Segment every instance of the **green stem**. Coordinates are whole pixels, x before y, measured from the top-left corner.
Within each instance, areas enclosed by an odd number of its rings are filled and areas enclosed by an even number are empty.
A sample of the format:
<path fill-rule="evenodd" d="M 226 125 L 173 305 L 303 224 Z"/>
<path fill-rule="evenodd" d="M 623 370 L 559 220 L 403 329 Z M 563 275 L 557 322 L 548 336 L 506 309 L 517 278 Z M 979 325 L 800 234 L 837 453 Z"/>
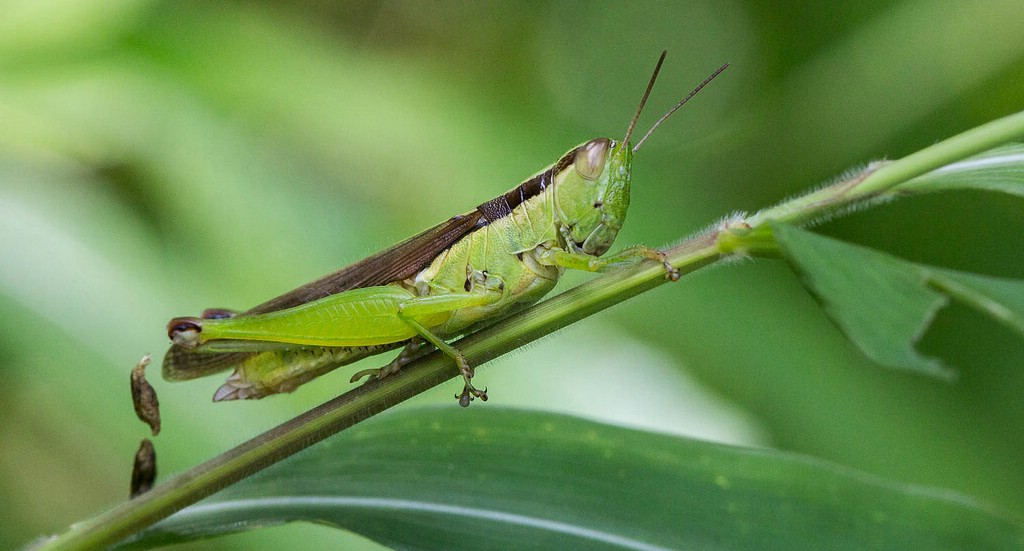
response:
<path fill-rule="evenodd" d="M 807 223 L 840 210 L 881 196 L 900 184 L 945 165 L 982 152 L 1024 136 L 1024 110 L 971 129 L 896 161 L 873 167 L 853 177 L 765 210 L 747 220 L 751 227 L 762 227 L 768 220 L 797 224 Z"/>
<path fill-rule="evenodd" d="M 68 531 L 40 545 L 38 549 L 90 549 L 113 544 L 199 500 L 336 433 L 458 375 L 451 361 L 438 353 L 411 363 L 398 373 L 381 380 L 370 381 L 207 462 L 171 478 L 146 493 L 72 527 Z M 911 178 L 1024 135 L 1024 111 L 968 131 L 899 160 L 765 210 L 749 218 L 725 223 L 665 251 L 670 263 L 684 275 L 735 253 L 767 254 L 771 250 L 770 222 L 804 223 L 876 197 Z M 649 262 L 603 275 L 453 343 L 476 366 L 599 311 L 666 282 L 664 267 L 658 262 Z"/>

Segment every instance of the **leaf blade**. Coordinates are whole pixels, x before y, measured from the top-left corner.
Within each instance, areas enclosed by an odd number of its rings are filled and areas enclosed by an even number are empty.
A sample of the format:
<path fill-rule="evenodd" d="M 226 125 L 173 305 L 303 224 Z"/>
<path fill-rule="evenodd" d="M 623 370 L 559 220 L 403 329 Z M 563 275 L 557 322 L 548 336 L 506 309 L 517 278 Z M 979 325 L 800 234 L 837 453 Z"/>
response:
<path fill-rule="evenodd" d="M 833 321 L 864 354 L 879 364 L 949 379 L 951 374 L 937 359 L 924 357 L 914 349 L 913 345 L 923 333 L 938 310 L 946 304 L 946 298 L 939 292 L 926 286 L 926 277 L 909 264 L 893 256 L 811 233 L 790 225 L 773 225 L 773 232 L 786 257 Z"/>
<path fill-rule="evenodd" d="M 962 495 L 889 482 L 825 462 L 776 451 L 734 447 L 604 425 L 560 415 L 487 408 L 471 416 L 453 407 L 411 410 L 376 418 L 267 470 L 156 525 L 131 543 L 133 547 L 180 541 L 296 520 L 319 522 L 349 529 L 397 549 L 567 549 L 790 548 L 1012 548 L 1024 542 L 1024 524 Z"/>
<path fill-rule="evenodd" d="M 996 191 L 1017 196 L 1024 197 L 1024 143 L 1011 143 L 948 165 L 903 183 L 892 190 L 893 193 L 902 194 L 926 193 L 953 190 L 975 190 Z"/>
<path fill-rule="evenodd" d="M 1024 336 L 1024 281 L 997 278 L 948 270 L 935 269 L 930 277 L 932 283 L 950 296 L 1004 324 Z"/>
<path fill-rule="evenodd" d="M 937 359 L 925 357 L 914 349 L 914 345 L 930 324 L 937 311 L 953 299 L 977 310 L 1024 336 L 1024 281 L 982 276 L 913 263 L 879 251 L 822 236 L 788 225 L 773 225 L 773 233 L 785 256 L 801 276 L 806 286 L 821 303 L 831 319 L 867 357 L 882 365 L 945 377 L 952 375 Z"/>

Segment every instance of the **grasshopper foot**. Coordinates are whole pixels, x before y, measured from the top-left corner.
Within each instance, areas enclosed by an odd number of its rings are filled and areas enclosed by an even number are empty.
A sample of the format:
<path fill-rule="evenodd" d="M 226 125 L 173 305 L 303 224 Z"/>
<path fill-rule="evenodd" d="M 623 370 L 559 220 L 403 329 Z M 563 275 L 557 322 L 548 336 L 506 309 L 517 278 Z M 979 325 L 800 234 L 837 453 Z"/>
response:
<path fill-rule="evenodd" d="M 666 279 L 675 282 L 679 280 L 681 276 L 679 271 L 666 261 L 663 262 L 667 272 L 666 275 Z"/>
<path fill-rule="evenodd" d="M 661 262 L 666 271 L 666 279 L 674 282 L 680 280 L 680 272 L 674 267 L 671 264 L 668 260 L 667 255 L 662 251 L 655 249 L 648 249 L 644 254 L 649 258 Z"/>
<path fill-rule="evenodd" d="M 473 369 L 460 353 L 455 359 L 461 373 L 465 382 L 464 388 L 460 394 L 455 396 L 458 400 L 461 407 L 468 407 L 473 400 L 478 398 L 482 401 L 487 401 L 488 397 L 486 388 L 481 391 L 474 386 L 471 381 L 475 374 Z"/>
<path fill-rule="evenodd" d="M 472 384 L 467 381 L 462 392 L 458 395 L 454 396 L 458 399 L 460 406 L 464 407 L 468 407 L 475 398 L 479 398 L 482 401 L 487 401 L 488 397 L 486 388 L 482 391 L 475 388 Z"/>

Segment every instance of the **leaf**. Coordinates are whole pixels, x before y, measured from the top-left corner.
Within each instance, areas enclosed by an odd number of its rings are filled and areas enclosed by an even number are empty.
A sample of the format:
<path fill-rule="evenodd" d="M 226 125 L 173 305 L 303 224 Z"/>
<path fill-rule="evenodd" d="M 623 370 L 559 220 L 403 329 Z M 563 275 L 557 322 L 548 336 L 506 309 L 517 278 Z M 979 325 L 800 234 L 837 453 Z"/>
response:
<path fill-rule="evenodd" d="M 939 308 L 946 304 L 946 297 L 927 286 L 925 276 L 913 266 L 894 257 L 804 231 L 792 226 L 775 225 L 772 230 L 785 255 L 802 276 L 805 284 L 823 305 L 826 312 L 845 334 L 871 359 L 883 365 L 946 377 L 951 376 L 936 359 L 922 356 L 912 348 Z"/>
<path fill-rule="evenodd" d="M 913 179 L 894 188 L 893 192 L 901 194 L 932 192 L 951 190 L 985 190 L 1002 192 L 1024 197 L 1024 144 L 1015 143 L 993 149 L 981 154 L 943 167 Z"/>
<path fill-rule="evenodd" d="M 1024 539 L 1024 524 L 959 494 L 886 481 L 836 465 L 779 451 L 735 447 L 605 425 L 567 416 L 487 407 L 468 412 L 452 407 L 410 410 L 378 417 L 297 455 L 134 536 L 131 547 L 161 545 L 300 520 L 348 529 L 396 549 L 751 549 L 1018 549 Z"/>
<path fill-rule="evenodd" d="M 947 270 L 932 269 L 931 281 L 936 287 L 941 288 L 950 295 L 1003 323 L 1024 336 L 1024 281 L 1009 280 Z"/>
<path fill-rule="evenodd" d="M 914 344 L 928 327 L 936 312 L 952 298 L 976 309 L 1024 335 L 1024 282 L 976 275 L 916 264 L 872 249 L 846 243 L 786 225 L 774 225 L 773 232 L 786 257 L 800 274 L 809 290 L 817 297 L 832 320 L 869 358 L 882 365 L 950 378 L 951 372 L 936 359 L 923 356 L 914 349 Z"/>

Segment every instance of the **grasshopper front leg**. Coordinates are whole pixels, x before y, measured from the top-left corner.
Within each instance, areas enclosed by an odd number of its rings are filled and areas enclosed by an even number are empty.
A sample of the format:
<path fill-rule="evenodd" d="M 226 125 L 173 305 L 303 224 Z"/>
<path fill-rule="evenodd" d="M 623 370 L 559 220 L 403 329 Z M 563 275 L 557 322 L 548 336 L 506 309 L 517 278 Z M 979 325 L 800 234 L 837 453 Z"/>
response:
<path fill-rule="evenodd" d="M 582 253 L 571 252 L 560 249 L 540 249 L 537 254 L 537 260 L 543 264 L 559 266 L 571 269 L 593 272 L 604 272 L 617 267 L 622 267 L 638 263 L 648 259 L 660 262 L 666 270 L 666 278 L 672 281 L 678 281 L 680 277 L 679 271 L 670 264 L 664 252 L 642 245 L 636 245 L 609 256 L 597 257 Z"/>

